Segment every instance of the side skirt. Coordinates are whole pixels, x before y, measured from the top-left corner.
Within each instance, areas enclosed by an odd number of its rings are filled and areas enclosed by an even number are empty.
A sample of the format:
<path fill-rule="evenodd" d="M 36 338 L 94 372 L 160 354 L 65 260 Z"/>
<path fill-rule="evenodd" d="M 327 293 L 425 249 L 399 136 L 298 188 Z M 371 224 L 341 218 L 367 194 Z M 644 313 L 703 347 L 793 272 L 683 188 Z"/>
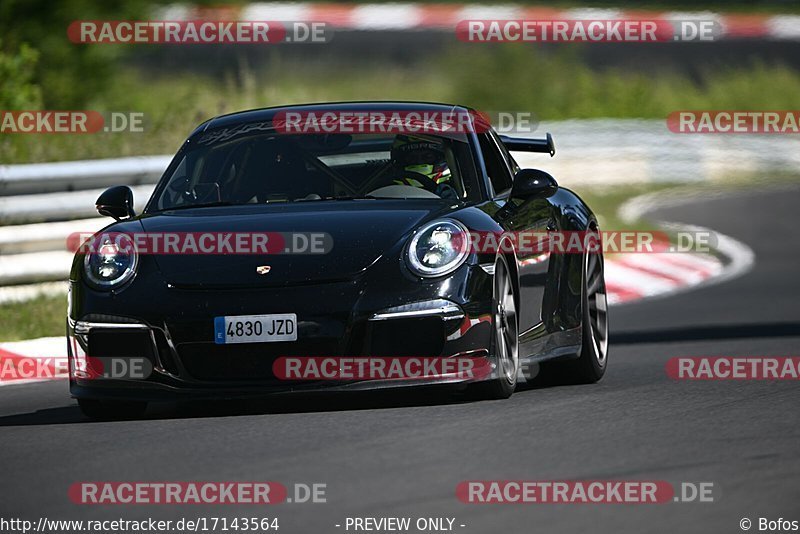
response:
<path fill-rule="evenodd" d="M 582 329 L 580 326 L 572 329 L 543 335 L 531 339 L 532 330 L 520 335 L 520 364 L 527 364 L 556 359 L 571 359 L 578 358 L 582 345 Z"/>

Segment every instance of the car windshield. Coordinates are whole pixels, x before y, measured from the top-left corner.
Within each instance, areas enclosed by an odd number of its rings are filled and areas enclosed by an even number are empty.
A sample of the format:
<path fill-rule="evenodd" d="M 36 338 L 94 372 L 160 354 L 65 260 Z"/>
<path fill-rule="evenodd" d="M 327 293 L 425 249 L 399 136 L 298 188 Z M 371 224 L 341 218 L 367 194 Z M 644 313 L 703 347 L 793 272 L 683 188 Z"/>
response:
<path fill-rule="evenodd" d="M 465 135 L 391 134 L 284 134 L 262 124 L 259 128 L 240 126 L 232 132 L 228 129 L 206 132 L 186 145 L 156 190 L 148 206 L 147 212 L 208 206 L 372 198 L 413 199 L 427 198 L 454 201 L 474 201 L 480 196 L 475 164 L 469 144 Z"/>

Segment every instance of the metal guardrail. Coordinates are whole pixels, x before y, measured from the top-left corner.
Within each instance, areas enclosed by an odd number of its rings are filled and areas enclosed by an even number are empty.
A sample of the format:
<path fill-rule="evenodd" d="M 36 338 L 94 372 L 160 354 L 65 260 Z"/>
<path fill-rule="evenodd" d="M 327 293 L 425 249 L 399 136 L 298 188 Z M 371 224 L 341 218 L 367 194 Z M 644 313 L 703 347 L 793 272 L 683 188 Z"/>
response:
<path fill-rule="evenodd" d="M 67 221 L 75 219 L 96 216 L 95 201 L 104 189 L 101 188 L 71 191 L 19 195 L 0 197 L 0 229 L 4 225 L 54 221 Z M 134 195 L 135 209 L 138 211 L 142 209 L 152 192 L 154 184 L 132 186 Z M 121 179 L 109 185 L 130 184 L 127 180 Z M 88 179 L 84 185 L 93 185 L 97 187 L 96 182 L 90 183 Z"/>
<path fill-rule="evenodd" d="M 155 184 L 171 160 L 172 156 L 142 156 L 124 158 L 33 164 L 9 165 L 0 165 L 0 196 L 72 191 L 108 187 L 123 183 L 129 185 Z"/>
<path fill-rule="evenodd" d="M 110 223 L 109 219 L 97 217 L 94 202 L 105 187 L 122 184 L 132 186 L 137 211 L 141 209 L 151 193 L 154 186 L 171 160 L 171 156 L 145 156 L 114 159 L 0 166 L 0 286 L 7 286 L 64 280 L 68 275 L 72 254 L 66 250 L 66 239 L 69 233 L 95 231 Z M 0 296 L 0 301 L 32 297 L 40 293 L 36 286 L 19 286 L 20 292 L 11 288 Z M 60 284 L 44 284 L 41 289 L 47 292 L 64 290 Z"/>

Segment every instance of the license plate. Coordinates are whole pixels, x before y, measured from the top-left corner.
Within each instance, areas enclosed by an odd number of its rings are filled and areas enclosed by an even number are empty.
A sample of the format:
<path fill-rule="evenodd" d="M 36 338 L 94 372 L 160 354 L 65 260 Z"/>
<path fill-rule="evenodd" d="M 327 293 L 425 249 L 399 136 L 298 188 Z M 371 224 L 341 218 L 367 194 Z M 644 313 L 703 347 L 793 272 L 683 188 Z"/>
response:
<path fill-rule="evenodd" d="M 266 315 L 249 315 L 216 317 L 214 323 L 216 344 L 249 343 L 292 341 L 297 341 L 297 319 L 296 314 L 270 314 Z"/>

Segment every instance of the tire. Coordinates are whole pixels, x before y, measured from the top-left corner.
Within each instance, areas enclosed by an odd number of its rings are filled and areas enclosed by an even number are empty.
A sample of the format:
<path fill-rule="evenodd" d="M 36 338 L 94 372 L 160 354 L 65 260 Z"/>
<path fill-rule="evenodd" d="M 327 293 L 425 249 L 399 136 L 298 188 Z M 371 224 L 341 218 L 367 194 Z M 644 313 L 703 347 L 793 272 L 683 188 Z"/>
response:
<path fill-rule="evenodd" d="M 601 251 L 585 253 L 582 258 L 581 289 L 581 347 L 576 359 L 550 361 L 541 363 L 542 373 L 535 379 L 538 384 L 544 386 L 586 384 L 597 383 L 604 375 L 607 367 L 608 347 L 608 329 L 607 298 L 604 277 L 604 261 Z M 597 232 L 595 228 L 588 232 Z"/>
<path fill-rule="evenodd" d="M 147 407 L 147 402 L 123 401 L 103 401 L 92 399 L 78 399 L 78 404 L 83 414 L 93 420 L 120 420 L 136 418 L 144 414 Z"/>
<path fill-rule="evenodd" d="M 578 360 L 574 362 L 574 378 L 577 383 L 589 384 L 598 382 L 604 375 L 607 367 L 608 349 L 608 330 L 607 297 L 604 276 L 604 260 L 601 251 L 594 253 L 590 252 L 586 253 L 583 260 L 582 293 L 582 346 Z"/>
<path fill-rule="evenodd" d="M 513 393 L 517 384 L 517 374 L 519 370 L 518 337 L 518 318 L 514 287 L 507 261 L 504 256 L 499 256 L 495 262 L 494 285 L 492 308 L 493 327 L 492 344 L 492 352 L 496 355 L 497 363 L 497 376 L 488 381 L 477 384 L 473 387 L 480 398 L 487 399 L 508 399 Z"/>

